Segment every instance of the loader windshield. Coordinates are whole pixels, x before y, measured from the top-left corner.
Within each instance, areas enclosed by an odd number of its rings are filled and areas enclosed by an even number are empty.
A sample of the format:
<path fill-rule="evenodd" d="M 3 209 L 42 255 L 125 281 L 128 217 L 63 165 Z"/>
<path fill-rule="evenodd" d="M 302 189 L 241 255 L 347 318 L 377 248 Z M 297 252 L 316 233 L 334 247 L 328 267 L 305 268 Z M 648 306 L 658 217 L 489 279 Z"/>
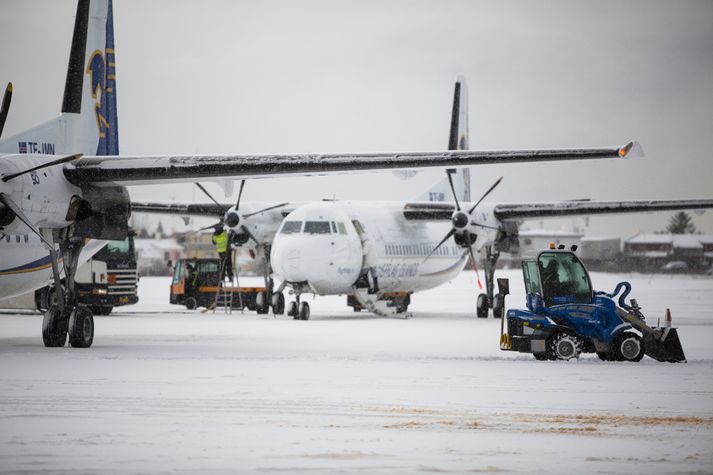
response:
<path fill-rule="evenodd" d="M 542 252 L 538 257 L 538 264 L 543 297 L 546 306 L 571 303 L 592 303 L 592 286 L 587 272 L 583 264 L 572 252 Z"/>

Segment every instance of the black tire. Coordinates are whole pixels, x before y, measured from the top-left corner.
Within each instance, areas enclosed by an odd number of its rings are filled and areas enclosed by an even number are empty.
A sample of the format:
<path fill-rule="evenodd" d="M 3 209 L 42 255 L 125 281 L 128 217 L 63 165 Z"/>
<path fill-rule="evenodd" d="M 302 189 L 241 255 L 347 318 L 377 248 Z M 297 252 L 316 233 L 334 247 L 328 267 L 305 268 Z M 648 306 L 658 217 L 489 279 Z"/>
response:
<path fill-rule="evenodd" d="M 310 316 L 310 311 L 309 304 L 306 302 L 301 302 L 299 306 L 298 315 L 298 319 L 303 320 L 309 320 Z"/>
<path fill-rule="evenodd" d="M 195 310 L 198 306 L 197 300 L 193 297 L 187 297 L 185 300 L 185 307 L 189 310 Z"/>
<path fill-rule="evenodd" d="M 45 347 L 62 347 L 65 345 L 67 337 L 67 320 L 58 307 L 52 307 L 44 313 L 42 334 Z"/>
<path fill-rule="evenodd" d="M 476 309 L 476 313 L 478 318 L 487 318 L 489 309 L 487 295 L 480 293 L 477 298 Z"/>
<path fill-rule="evenodd" d="M 295 320 L 298 319 L 298 306 L 296 301 L 291 301 L 288 305 L 287 310 L 287 314 L 288 316 L 292 316 Z"/>
<path fill-rule="evenodd" d="M 255 305 L 257 314 L 264 314 L 268 313 L 270 307 L 268 301 L 266 292 L 258 292 L 255 296 Z"/>
<path fill-rule="evenodd" d="M 493 301 L 493 317 L 498 319 L 504 317 L 505 305 L 505 297 L 499 294 L 495 294 Z"/>
<path fill-rule="evenodd" d="M 566 361 L 571 359 L 575 359 L 580 356 L 583 346 L 582 340 L 572 333 L 568 332 L 557 332 L 549 337 L 546 343 L 546 354 L 550 359 L 557 360 L 562 360 Z"/>
<path fill-rule="evenodd" d="M 611 353 L 607 352 L 597 352 L 597 356 L 598 356 L 600 360 L 605 361 L 611 361 L 613 360 L 613 356 Z"/>
<path fill-rule="evenodd" d="M 69 341 L 71 346 L 75 348 L 90 348 L 93 342 L 94 328 L 94 322 L 92 312 L 88 307 L 82 306 L 78 306 L 70 313 L 69 326 Z"/>
<path fill-rule="evenodd" d="M 280 315 L 284 314 L 285 308 L 285 300 L 284 296 L 282 292 L 272 294 L 272 310 L 275 315 Z"/>
<path fill-rule="evenodd" d="M 35 292 L 35 304 L 37 310 L 43 313 L 47 311 L 48 309 L 47 299 L 47 295 L 48 287 L 43 287 L 45 288 L 40 289 Z"/>
<path fill-rule="evenodd" d="M 642 338 L 636 333 L 626 331 L 619 334 L 614 340 L 612 347 L 612 355 L 619 361 L 625 361 L 638 362 L 643 358 L 645 350 Z"/>
<path fill-rule="evenodd" d="M 534 358 L 538 361 L 545 361 L 549 359 L 546 353 L 533 353 Z"/>

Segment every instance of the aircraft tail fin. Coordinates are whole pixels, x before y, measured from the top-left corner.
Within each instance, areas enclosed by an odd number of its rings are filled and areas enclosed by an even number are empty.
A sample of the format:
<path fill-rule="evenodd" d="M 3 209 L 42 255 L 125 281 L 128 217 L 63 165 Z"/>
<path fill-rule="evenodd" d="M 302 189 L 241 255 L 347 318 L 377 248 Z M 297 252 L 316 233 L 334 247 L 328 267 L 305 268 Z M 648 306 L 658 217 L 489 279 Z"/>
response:
<path fill-rule="evenodd" d="M 448 144 L 448 150 L 469 150 L 468 102 L 467 85 L 464 76 L 458 75 L 455 85 Z M 458 169 L 449 169 L 445 172 L 452 175 L 454 187 L 459 201 L 470 201 L 470 171 L 467 167 Z M 415 199 L 419 201 L 453 201 L 448 179 L 444 177 Z"/>
<path fill-rule="evenodd" d="M 79 153 L 90 155 L 119 155 L 118 120 L 116 102 L 116 79 L 113 25 L 112 0 L 79 0 L 78 3 L 61 112 L 56 118 L 0 141 L 0 152 L 11 153 L 40 153 L 65 155 Z M 16 88 L 23 86 L 16 84 Z"/>

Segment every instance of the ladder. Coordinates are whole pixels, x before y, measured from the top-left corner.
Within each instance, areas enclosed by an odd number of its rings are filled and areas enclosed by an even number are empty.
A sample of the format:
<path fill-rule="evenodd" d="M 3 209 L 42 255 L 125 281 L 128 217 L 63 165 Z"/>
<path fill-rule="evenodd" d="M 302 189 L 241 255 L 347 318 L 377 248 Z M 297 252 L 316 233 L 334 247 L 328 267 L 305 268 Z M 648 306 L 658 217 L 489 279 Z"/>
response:
<path fill-rule="evenodd" d="M 234 266 L 234 274 L 233 279 L 229 281 L 228 288 L 226 290 L 226 280 L 224 276 L 224 272 L 225 262 L 222 261 L 219 275 L 220 277 L 216 294 L 212 308 L 214 314 L 217 307 L 223 307 L 225 314 L 232 314 L 234 298 L 234 288 L 240 289 L 238 276 L 239 274 L 239 270 L 237 266 Z M 241 313 L 244 313 L 244 307 L 242 299 L 242 293 L 238 290 L 238 295 Z M 233 250 L 231 249 L 230 259 L 233 260 Z"/>

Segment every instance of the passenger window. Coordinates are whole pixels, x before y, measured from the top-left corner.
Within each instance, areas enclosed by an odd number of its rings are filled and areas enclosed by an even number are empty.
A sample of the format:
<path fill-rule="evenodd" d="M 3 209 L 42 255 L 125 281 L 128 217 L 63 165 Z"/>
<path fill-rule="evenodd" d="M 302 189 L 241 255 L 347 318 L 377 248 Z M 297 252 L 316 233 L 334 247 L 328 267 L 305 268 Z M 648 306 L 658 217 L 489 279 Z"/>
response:
<path fill-rule="evenodd" d="M 286 221 L 283 226 L 280 232 L 282 234 L 287 234 L 300 233 L 302 226 L 302 221 Z"/>
<path fill-rule="evenodd" d="M 28 243 L 29 240 L 28 235 L 24 235 L 24 242 L 27 243 Z"/>
<path fill-rule="evenodd" d="M 339 234 L 347 235 L 345 224 L 341 222 L 338 222 L 337 225 L 338 230 Z"/>
<path fill-rule="evenodd" d="M 311 234 L 330 234 L 330 223 L 326 221 L 305 221 L 304 233 Z"/>
<path fill-rule="evenodd" d="M 15 238 L 16 236 L 16 242 L 19 243 L 20 243 L 21 239 L 20 235 L 16 235 Z"/>

